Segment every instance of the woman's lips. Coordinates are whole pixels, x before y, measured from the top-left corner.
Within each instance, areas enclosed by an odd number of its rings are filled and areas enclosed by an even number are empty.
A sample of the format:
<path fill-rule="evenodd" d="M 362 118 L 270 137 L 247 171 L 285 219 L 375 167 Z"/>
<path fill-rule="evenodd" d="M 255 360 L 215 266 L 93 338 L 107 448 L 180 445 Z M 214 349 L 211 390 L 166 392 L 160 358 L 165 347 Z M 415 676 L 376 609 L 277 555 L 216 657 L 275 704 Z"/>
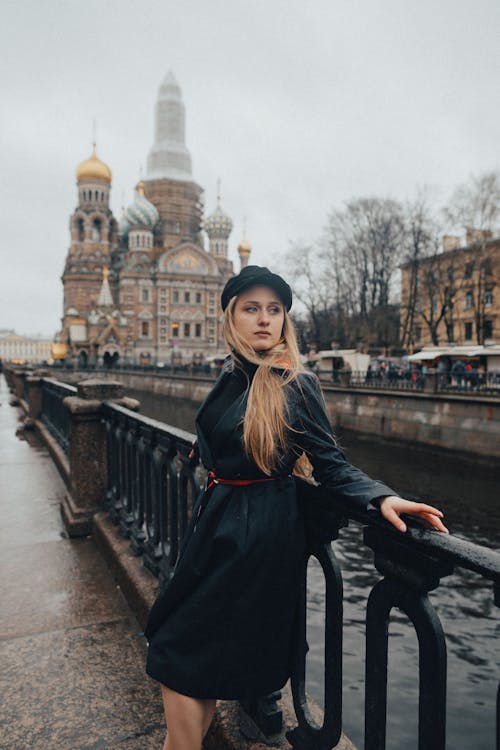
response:
<path fill-rule="evenodd" d="M 256 335 L 266 337 L 270 335 L 270 333 L 266 332 L 256 332 L 255 336 Z"/>

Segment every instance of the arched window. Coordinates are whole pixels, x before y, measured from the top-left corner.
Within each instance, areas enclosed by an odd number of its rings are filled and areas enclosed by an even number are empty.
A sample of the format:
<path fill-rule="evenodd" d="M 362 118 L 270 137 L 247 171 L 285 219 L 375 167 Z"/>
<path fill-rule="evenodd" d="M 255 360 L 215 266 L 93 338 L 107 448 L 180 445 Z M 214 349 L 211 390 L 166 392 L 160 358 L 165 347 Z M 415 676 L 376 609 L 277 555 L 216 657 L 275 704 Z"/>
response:
<path fill-rule="evenodd" d="M 77 233 L 78 241 L 80 242 L 84 241 L 84 222 L 82 218 L 77 219 Z"/>
<path fill-rule="evenodd" d="M 92 229 L 92 240 L 97 242 L 101 240 L 101 223 L 99 219 L 94 219 Z"/>

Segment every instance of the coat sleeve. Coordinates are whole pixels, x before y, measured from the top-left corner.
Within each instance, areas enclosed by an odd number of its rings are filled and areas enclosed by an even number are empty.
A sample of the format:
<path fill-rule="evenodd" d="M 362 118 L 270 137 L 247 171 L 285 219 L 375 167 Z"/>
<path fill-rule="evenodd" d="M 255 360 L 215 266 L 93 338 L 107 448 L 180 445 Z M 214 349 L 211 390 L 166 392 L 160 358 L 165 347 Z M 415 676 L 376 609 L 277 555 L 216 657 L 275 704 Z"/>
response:
<path fill-rule="evenodd" d="M 361 510 L 366 509 L 373 501 L 384 496 L 399 494 L 382 482 L 371 478 L 359 469 L 348 462 L 343 452 L 337 444 L 328 418 L 319 380 L 315 373 L 300 373 L 297 383 L 293 383 L 292 421 L 294 448 L 300 452 L 305 451 L 313 467 L 315 480 L 326 489 L 331 490 L 333 498 L 353 505 Z"/>

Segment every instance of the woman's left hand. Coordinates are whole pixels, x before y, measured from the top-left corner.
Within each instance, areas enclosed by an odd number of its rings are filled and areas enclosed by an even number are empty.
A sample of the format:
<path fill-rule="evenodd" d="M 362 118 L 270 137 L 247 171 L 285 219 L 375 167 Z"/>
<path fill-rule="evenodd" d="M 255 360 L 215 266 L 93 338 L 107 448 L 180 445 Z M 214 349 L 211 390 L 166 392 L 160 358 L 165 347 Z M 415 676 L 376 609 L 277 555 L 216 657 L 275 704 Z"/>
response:
<path fill-rule="evenodd" d="M 379 506 L 382 516 L 388 521 L 397 529 L 402 532 L 407 531 L 407 526 L 399 516 L 402 514 L 414 515 L 424 520 L 431 528 L 444 533 L 449 533 L 448 529 L 442 524 L 443 513 L 433 506 L 404 499 L 397 496 L 386 496 L 380 500 Z"/>

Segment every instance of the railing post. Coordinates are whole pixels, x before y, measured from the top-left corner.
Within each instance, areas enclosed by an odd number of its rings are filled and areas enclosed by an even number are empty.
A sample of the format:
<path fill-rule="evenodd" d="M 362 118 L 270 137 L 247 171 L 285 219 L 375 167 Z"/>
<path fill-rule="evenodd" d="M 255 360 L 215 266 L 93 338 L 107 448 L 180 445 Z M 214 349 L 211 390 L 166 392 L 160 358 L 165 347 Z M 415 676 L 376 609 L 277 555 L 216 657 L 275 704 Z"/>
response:
<path fill-rule="evenodd" d="M 425 393 L 436 393 L 438 389 L 438 374 L 437 369 L 429 368 L 425 376 L 424 381 L 424 387 L 423 389 Z"/>
<path fill-rule="evenodd" d="M 91 379 L 83 381 L 78 384 L 77 396 L 66 397 L 63 402 L 70 414 L 69 466 L 70 470 L 70 492 L 66 494 L 61 503 L 61 511 L 68 534 L 72 537 L 83 536 L 90 533 L 92 526 L 92 517 L 104 502 L 107 484 L 106 455 L 106 433 L 102 418 L 102 401 L 107 400 L 114 400 L 130 409 L 138 409 L 140 403 L 132 399 L 123 398 L 123 386 L 120 382 Z"/>
<path fill-rule="evenodd" d="M 339 377 L 339 383 L 341 387 L 350 387 L 351 383 L 351 378 L 352 372 L 350 368 L 345 367 L 340 370 Z"/>
<path fill-rule="evenodd" d="M 51 376 L 48 370 L 36 370 L 26 378 L 28 386 L 28 415 L 29 419 L 34 421 L 40 418 L 42 410 L 42 382 L 44 377 Z"/>

